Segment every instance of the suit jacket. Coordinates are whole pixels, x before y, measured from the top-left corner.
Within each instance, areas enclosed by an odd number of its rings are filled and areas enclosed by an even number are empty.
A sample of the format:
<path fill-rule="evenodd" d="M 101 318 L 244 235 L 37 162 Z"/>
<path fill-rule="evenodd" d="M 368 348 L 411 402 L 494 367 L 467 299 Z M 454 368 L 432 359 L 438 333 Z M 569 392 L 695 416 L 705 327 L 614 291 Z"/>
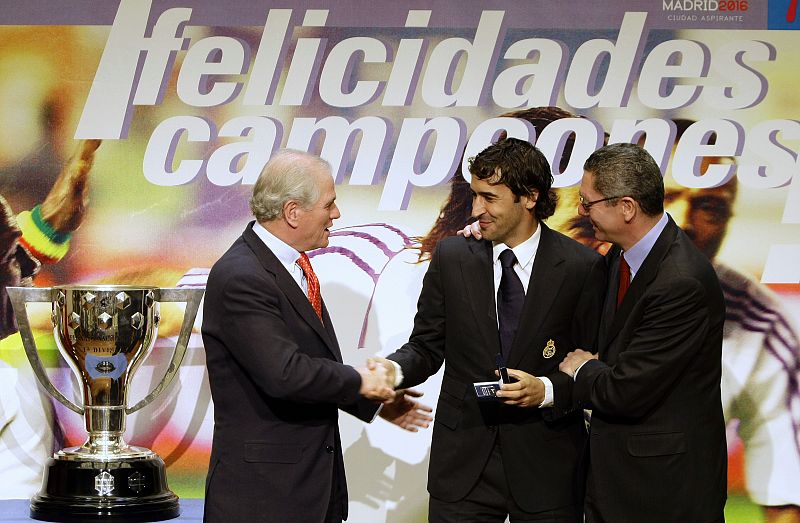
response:
<path fill-rule="evenodd" d="M 606 329 L 600 335 L 600 361 L 590 360 L 578 372 L 574 394 L 579 405 L 593 409 L 590 434 L 590 456 L 595 506 L 606 521 L 701 522 L 721 520 L 726 497 L 726 441 L 720 391 L 722 334 L 725 310 L 722 292 L 712 265 L 670 218 L 668 223 L 635 276 L 619 309 L 608 308 L 603 319 Z M 619 248 L 614 246 L 607 256 L 609 265 L 619 257 Z M 610 300 L 616 296 L 616 280 L 612 279 L 609 291 Z"/>
<path fill-rule="evenodd" d="M 209 470 L 206 483 L 205 516 L 206 521 L 271 521 L 290 522 L 323 521 L 333 494 L 347 516 L 347 495 L 338 426 L 338 407 L 366 420 L 371 419 L 378 407 L 359 397 L 360 377 L 355 369 L 344 365 L 330 318 L 323 304 L 323 323 L 318 317 L 301 289 L 275 256 L 255 234 L 250 223 L 243 234 L 215 264 L 210 272 L 206 289 L 202 331 L 214 411 L 215 424 Z"/>
<path fill-rule="evenodd" d="M 548 409 L 507 406 L 495 401 L 478 401 L 472 382 L 496 381 L 496 355 L 501 352 L 496 313 L 491 242 L 455 237 L 439 241 L 425 276 L 410 340 L 389 357 L 400 365 L 404 376 L 403 387 L 414 386 L 424 381 L 446 363 L 434 424 L 428 481 L 429 494 L 449 502 L 463 498 L 477 482 L 496 440 L 500 440 L 505 471 L 515 502 L 528 511 L 541 511 L 580 503 L 576 479 L 577 461 L 587 435 L 581 413 L 575 412 L 559 419 Z M 574 347 L 593 347 L 606 279 L 601 256 L 541 223 L 542 231 L 526 296 L 522 316 L 508 360 L 508 367 L 551 378 L 555 391 L 557 406 L 569 406 L 572 380 L 558 371 L 558 364 Z M 544 351 L 549 344 L 555 347 L 555 352 Z"/>

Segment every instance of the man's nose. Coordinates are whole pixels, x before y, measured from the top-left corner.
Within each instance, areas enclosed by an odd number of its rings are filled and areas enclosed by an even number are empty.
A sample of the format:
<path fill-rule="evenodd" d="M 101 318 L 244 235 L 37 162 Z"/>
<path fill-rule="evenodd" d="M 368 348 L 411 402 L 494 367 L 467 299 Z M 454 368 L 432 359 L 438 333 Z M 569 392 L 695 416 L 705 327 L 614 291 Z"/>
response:
<path fill-rule="evenodd" d="M 331 210 L 330 218 L 333 220 L 340 218 L 341 216 L 340 210 L 336 204 L 334 204 Z"/>
<path fill-rule="evenodd" d="M 477 218 L 482 215 L 485 211 L 483 202 L 481 198 L 477 197 L 473 198 L 471 215 L 473 218 Z"/>

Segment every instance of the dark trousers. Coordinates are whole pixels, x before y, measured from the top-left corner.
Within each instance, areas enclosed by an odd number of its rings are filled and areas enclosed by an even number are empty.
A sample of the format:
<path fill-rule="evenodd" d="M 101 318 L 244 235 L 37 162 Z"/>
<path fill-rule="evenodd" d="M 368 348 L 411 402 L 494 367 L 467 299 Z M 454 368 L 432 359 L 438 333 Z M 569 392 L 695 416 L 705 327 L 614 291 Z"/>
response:
<path fill-rule="evenodd" d="M 595 497 L 592 474 L 589 471 L 587 482 L 587 488 L 584 511 L 585 509 L 585 522 L 588 523 L 611 523 L 603 518 L 595 502 Z M 723 518 L 711 523 L 724 523 L 724 515 Z"/>
<path fill-rule="evenodd" d="M 605 519 L 601 515 L 594 501 L 594 495 L 593 478 L 590 470 L 587 477 L 587 486 L 584 511 L 585 511 L 585 519 L 586 523 L 606 523 Z"/>
<path fill-rule="evenodd" d="M 499 444 L 496 444 L 476 485 L 464 499 L 454 502 L 447 502 L 431 496 L 429 504 L 429 523 L 436 523 L 490 523 L 494 522 L 503 523 L 508 515 L 512 523 L 531 521 L 553 523 L 573 523 L 581 521 L 582 512 L 579 507 L 571 506 L 535 513 L 527 512 L 516 504 L 510 492 L 504 470 Z"/>

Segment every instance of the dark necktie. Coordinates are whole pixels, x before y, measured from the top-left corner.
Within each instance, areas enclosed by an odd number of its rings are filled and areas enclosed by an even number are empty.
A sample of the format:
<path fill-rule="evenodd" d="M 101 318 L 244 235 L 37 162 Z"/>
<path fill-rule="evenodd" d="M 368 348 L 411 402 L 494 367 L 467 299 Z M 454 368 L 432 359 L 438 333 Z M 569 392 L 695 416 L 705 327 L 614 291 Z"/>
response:
<path fill-rule="evenodd" d="M 502 356 L 507 361 L 511 350 L 511 346 L 519 323 L 525 298 L 525 293 L 522 283 L 513 268 L 516 261 L 516 257 L 511 249 L 506 249 L 499 256 L 502 269 L 502 274 L 497 294 L 498 321 Z"/>
<path fill-rule="evenodd" d="M 309 258 L 305 253 L 301 253 L 297 262 L 303 271 L 306 278 L 308 290 L 307 297 L 319 318 L 322 319 L 322 309 L 320 288 L 319 281 L 311 266 Z"/>
<path fill-rule="evenodd" d="M 617 308 L 619 308 L 630 285 L 630 268 L 623 255 L 620 255 L 619 272 L 619 281 L 617 293 Z"/>

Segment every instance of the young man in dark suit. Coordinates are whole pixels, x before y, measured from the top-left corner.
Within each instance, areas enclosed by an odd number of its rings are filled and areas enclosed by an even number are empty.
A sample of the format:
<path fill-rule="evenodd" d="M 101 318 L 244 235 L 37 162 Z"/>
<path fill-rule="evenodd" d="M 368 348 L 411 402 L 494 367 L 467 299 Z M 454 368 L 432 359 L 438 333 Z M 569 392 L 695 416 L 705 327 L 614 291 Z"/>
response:
<path fill-rule="evenodd" d="M 395 385 L 403 387 L 420 384 L 446 364 L 435 420 L 428 477 L 430 522 L 471 521 L 477 522 L 528 521 L 581 521 L 582 499 L 577 473 L 579 457 L 585 441 L 584 422 L 580 411 L 559 418 L 554 411 L 571 404 L 571 380 L 557 370 L 558 363 L 568 351 L 586 343 L 593 345 L 605 281 L 601 258 L 596 253 L 547 227 L 542 221 L 553 214 L 556 203 L 550 166 L 539 150 L 526 141 L 510 138 L 495 143 L 471 160 L 472 216 L 478 220 L 483 240 L 449 237 L 438 242 L 425 277 L 410 340 L 385 360 L 374 360 L 395 376 Z M 504 384 L 495 399 L 478 399 L 474 382 L 496 381 L 498 366 L 507 366 L 512 383 Z"/>
<path fill-rule="evenodd" d="M 330 167 L 323 159 L 298 151 L 281 151 L 273 156 L 255 184 L 250 205 L 256 219 L 212 268 L 208 277 L 202 331 L 215 416 L 215 426 L 205 497 L 205 520 L 209 522 L 231 521 L 340 522 L 347 517 L 347 493 L 337 417 L 339 408 L 369 422 L 374 417 L 379 405 L 365 398 L 386 400 L 396 398 L 384 375 L 344 365 L 331 320 L 321 296 L 319 283 L 304 252 L 326 246 L 332 221 L 340 217 Z M 400 418 L 402 424 L 426 426 L 427 420 L 406 415 L 414 404 L 400 400 L 384 407 L 381 416 Z"/>
<path fill-rule="evenodd" d="M 722 292 L 711 263 L 664 211 L 664 183 L 658 166 L 645 150 L 634 144 L 614 144 L 599 149 L 585 161 L 578 211 L 590 219 L 596 238 L 614 244 L 606 256 L 610 280 L 598 340 L 599 358 L 584 350 L 572 351 L 559 367 L 576 380 L 573 395 L 577 406 L 592 409 L 590 436 L 590 465 L 587 492 L 586 515 L 588 522 L 646 521 L 655 522 L 695 521 L 704 522 L 723 521 L 726 496 L 726 439 L 720 394 L 721 354 L 725 309 Z"/>

